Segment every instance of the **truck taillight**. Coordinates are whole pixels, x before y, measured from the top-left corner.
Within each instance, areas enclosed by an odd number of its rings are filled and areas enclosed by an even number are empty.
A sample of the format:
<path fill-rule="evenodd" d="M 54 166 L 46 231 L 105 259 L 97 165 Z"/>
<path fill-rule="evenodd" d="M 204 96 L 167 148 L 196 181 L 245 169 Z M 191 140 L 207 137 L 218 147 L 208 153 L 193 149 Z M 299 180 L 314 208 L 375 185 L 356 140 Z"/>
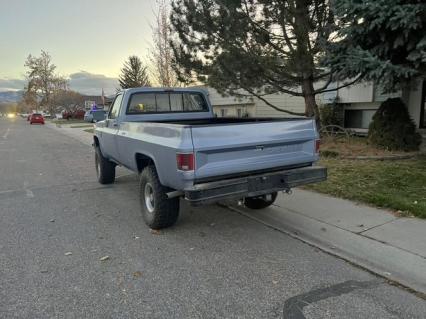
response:
<path fill-rule="evenodd" d="M 316 140 L 315 141 L 315 153 L 316 153 L 318 154 L 320 150 L 320 140 L 318 139 Z"/>
<path fill-rule="evenodd" d="M 176 156 L 177 165 L 177 169 L 183 171 L 193 171 L 195 167 L 195 158 L 193 153 L 177 153 Z"/>

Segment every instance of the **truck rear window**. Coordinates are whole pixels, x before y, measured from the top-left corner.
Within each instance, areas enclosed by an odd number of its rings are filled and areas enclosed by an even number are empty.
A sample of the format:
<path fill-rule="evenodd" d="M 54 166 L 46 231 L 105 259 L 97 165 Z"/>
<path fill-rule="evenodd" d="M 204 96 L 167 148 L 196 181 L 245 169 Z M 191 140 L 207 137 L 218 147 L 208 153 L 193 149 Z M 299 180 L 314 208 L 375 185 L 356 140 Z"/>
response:
<path fill-rule="evenodd" d="M 126 114 L 162 113 L 181 112 L 206 112 L 209 110 L 206 102 L 202 94 L 191 92 L 160 92 L 156 93 L 135 93 L 131 95 Z"/>

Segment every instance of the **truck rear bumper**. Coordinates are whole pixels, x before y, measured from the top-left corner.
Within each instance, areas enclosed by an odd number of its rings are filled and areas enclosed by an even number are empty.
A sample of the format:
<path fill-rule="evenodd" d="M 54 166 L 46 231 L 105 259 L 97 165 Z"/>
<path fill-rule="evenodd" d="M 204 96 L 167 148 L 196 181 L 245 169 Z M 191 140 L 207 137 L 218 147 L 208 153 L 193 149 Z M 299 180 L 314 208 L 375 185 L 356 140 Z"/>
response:
<path fill-rule="evenodd" d="M 256 196 L 279 191 L 286 190 L 303 185 L 323 181 L 327 179 L 327 169 L 319 166 L 312 166 L 301 168 L 281 171 L 225 180 L 213 182 L 208 182 L 194 185 L 194 189 L 184 191 L 185 199 L 195 206 L 213 203 L 223 199 L 240 198 L 251 196 Z"/>

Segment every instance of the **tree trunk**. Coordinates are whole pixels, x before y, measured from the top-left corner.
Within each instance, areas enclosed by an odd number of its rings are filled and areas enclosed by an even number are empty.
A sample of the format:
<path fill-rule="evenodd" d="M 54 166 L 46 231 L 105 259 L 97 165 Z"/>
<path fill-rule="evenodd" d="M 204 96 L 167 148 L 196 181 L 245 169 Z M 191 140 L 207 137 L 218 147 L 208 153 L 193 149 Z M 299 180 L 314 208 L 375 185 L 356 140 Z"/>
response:
<path fill-rule="evenodd" d="M 305 116 L 310 117 L 314 117 L 317 127 L 318 131 L 319 131 L 321 127 L 320 120 L 319 111 L 317 103 L 316 103 L 314 90 L 313 83 L 312 79 L 304 79 L 302 85 L 302 91 L 305 102 Z"/>

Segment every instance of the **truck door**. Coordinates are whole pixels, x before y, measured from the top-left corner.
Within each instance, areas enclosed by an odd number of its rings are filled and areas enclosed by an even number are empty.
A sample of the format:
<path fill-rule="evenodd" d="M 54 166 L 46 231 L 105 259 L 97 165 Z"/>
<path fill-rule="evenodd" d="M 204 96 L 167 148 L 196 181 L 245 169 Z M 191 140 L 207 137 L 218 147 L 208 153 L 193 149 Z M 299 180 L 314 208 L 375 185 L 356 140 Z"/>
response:
<path fill-rule="evenodd" d="M 118 159 L 117 134 L 119 129 L 118 115 L 119 117 L 120 110 L 123 94 L 118 94 L 115 99 L 108 114 L 106 121 L 105 129 L 103 133 L 102 143 L 101 146 L 101 151 L 105 154 L 103 155 L 116 160 Z"/>

